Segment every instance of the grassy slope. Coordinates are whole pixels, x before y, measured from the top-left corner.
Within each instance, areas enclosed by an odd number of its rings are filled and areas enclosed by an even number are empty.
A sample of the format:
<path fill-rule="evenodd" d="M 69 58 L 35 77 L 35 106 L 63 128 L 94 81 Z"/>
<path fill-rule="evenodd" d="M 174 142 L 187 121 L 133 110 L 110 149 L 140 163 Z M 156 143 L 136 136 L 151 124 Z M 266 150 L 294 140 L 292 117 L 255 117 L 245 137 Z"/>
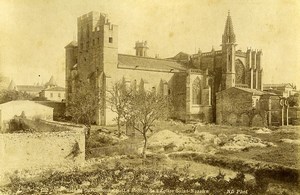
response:
<path fill-rule="evenodd" d="M 296 168 L 300 168 L 300 155 L 298 155 L 300 147 L 294 144 L 281 142 L 280 139 L 300 139 L 300 127 L 291 126 L 287 127 L 274 128 L 272 134 L 259 134 L 255 133 L 255 128 L 227 126 L 211 125 L 206 125 L 204 126 L 197 126 L 197 131 L 202 132 L 208 132 L 217 135 L 222 133 L 227 135 L 238 134 L 245 134 L 260 138 L 261 140 L 271 142 L 277 145 L 277 147 L 255 148 L 251 148 L 247 151 L 238 151 L 236 152 L 223 150 L 219 151 L 216 155 L 220 154 L 223 155 L 247 159 L 269 162 L 275 163 Z M 99 143 L 96 130 L 94 132 L 87 144 L 87 154 L 88 158 L 92 157 L 111 156 L 117 154 L 136 154 L 135 148 L 143 146 L 142 145 L 143 138 L 137 132 L 135 138 L 120 142 L 111 147 L 111 143 L 108 142 L 98 146 L 105 147 L 100 151 L 96 149 L 92 151 L 90 146 L 97 148 L 97 143 Z M 186 131 L 193 128 L 193 125 L 189 124 L 184 124 L 180 122 L 167 122 L 163 121 L 161 122 L 157 122 L 155 128 L 154 133 L 158 131 L 167 129 L 177 133 L 181 133 L 189 135 Z M 107 127 L 110 131 L 114 131 L 117 127 Z M 95 130 L 100 127 L 94 127 Z"/>
<path fill-rule="evenodd" d="M 255 160 L 275 163 L 296 168 L 300 168 L 300 154 L 299 156 L 300 147 L 294 144 L 286 143 L 280 141 L 280 139 L 300 139 L 300 127 L 293 126 L 274 128 L 272 134 L 258 134 L 254 132 L 256 128 L 242 127 L 227 126 L 211 125 L 206 125 L 204 126 L 198 126 L 196 131 L 203 132 L 208 132 L 217 135 L 222 133 L 227 135 L 238 134 L 245 134 L 260 138 L 261 140 L 271 142 L 277 145 L 277 147 L 256 148 L 252 148 L 248 151 L 235 152 L 231 151 L 220 151 L 219 154 L 229 156 Z M 173 125 L 167 122 L 162 122 L 157 126 L 157 130 L 168 129 L 177 132 L 183 132 L 187 130 L 192 128 L 192 125 L 185 125 L 180 123 Z"/>

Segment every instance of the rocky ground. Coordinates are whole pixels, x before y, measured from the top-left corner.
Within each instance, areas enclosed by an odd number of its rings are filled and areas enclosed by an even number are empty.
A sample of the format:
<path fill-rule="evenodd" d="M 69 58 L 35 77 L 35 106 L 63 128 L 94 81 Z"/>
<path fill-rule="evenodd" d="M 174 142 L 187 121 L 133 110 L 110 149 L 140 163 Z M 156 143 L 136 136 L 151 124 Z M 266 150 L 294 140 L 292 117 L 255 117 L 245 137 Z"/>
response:
<path fill-rule="evenodd" d="M 66 165 L 56 169 L 47 169 L 30 171 L 26 170 L 10 173 L 5 176 L 7 185 L 1 187 L 0 194 L 79 194 L 124 193 L 131 192 L 150 193 L 149 189 L 164 192 L 191 192 L 186 189 L 201 190 L 208 190 L 209 194 L 227 194 L 229 189 L 237 194 L 243 190 L 249 194 L 257 194 L 262 192 L 268 194 L 294 194 L 298 193 L 297 189 L 299 184 L 292 183 L 284 184 L 279 181 L 274 182 L 266 181 L 257 181 L 256 169 L 273 166 L 277 169 L 287 168 L 289 174 L 298 178 L 299 158 L 298 154 L 300 138 L 298 127 L 279 128 L 252 128 L 234 127 L 199 124 L 185 124 L 174 121 L 157 123 L 153 133 L 148 137 L 147 160 L 142 159 L 139 154 L 143 145 L 143 138 L 138 133 L 134 138 L 122 135 L 119 139 L 115 127 L 93 127 L 91 137 L 87 140 L 86 147 L 87 163 L 76 168 Z M 250 167 L 242 170 L 245 172 L 241 175 L 239 167 Z M 174 186 L 179 186 L 175 190 Z M 146 181 L 150 179 L 150 183 Z"/>
<path fill-rule="evenodd" d="M 179 151 L 191 151 L 205 153 L 215 154 L 218 150 L 239 151 L 243 151 L 258 147 L 258 148 L 271 147 L 277 147 L 277 145 L 271 142 L 261 140 L 260 138 L 245 134 L 235 134 L 227 135 L 223 133 L 218 134 L 214 134 L 207 132 L 201 132 L 196 130 L 195 132 L 188 135 L 180 134 L 175 133 L 169 130 L 163 130 L 156 133 L 149 138 L 149 143 L 148 147 L 150 151 L 162 152 Z"/>

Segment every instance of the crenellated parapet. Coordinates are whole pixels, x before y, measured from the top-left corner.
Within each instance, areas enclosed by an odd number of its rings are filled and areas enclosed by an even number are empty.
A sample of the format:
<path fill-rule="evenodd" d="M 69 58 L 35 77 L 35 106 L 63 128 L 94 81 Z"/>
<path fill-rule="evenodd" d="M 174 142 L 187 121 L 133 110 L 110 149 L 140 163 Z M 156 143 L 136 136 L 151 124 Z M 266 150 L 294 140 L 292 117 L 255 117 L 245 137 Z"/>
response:
<path fill-rule="evenodd" d="M 77 18 L 77 22 L 78 36 L 77 35 L 78 43 L 78 68 L 82 78 L 86 78 L 90 72 L 98 72 L 99 75 L 103 70 L 104 72 L 106 62 L 110 62 L 117 63 L 118 36 L 118 26 L 111 23 L 108 16 L 105 14 L 97 12 L 91 12 Z M 108 70 L 111 66 L 107 66 Z M 111 58 L 113 55 L 114 59 Z"/>

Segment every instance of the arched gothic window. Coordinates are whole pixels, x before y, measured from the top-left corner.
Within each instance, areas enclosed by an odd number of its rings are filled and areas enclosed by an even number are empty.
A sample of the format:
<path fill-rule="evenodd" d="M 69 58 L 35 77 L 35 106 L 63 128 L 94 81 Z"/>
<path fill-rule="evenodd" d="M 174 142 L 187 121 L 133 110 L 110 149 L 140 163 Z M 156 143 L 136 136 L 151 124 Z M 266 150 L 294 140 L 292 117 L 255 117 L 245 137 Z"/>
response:
<path fill-rule="evenodd" d="M 192 87 L 192 102 L 193 104 L 197 104 L 197 105 L 201 104 L 201 81 L 198 76 L 193 82 Z"/>

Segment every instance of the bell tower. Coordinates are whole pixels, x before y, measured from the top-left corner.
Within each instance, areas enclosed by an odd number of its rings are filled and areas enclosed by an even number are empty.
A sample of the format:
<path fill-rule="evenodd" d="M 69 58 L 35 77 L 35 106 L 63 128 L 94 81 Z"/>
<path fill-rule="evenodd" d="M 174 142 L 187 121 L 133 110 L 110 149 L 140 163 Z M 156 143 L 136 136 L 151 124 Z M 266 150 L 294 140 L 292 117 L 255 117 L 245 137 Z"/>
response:
<path fill-rule="evenodd" d="M 235 86 L 235 56 L 236 46 L 235 41 L 236 43 L 236 38 L 234 32 L 232 21 L 230 14 L 230 11 L 228 11 L 228 14 L 223 35 L 222 36 L 222 45 L 221 43 L 222 49 L 222 87 L 221 85 L 222 90 Z"/>

